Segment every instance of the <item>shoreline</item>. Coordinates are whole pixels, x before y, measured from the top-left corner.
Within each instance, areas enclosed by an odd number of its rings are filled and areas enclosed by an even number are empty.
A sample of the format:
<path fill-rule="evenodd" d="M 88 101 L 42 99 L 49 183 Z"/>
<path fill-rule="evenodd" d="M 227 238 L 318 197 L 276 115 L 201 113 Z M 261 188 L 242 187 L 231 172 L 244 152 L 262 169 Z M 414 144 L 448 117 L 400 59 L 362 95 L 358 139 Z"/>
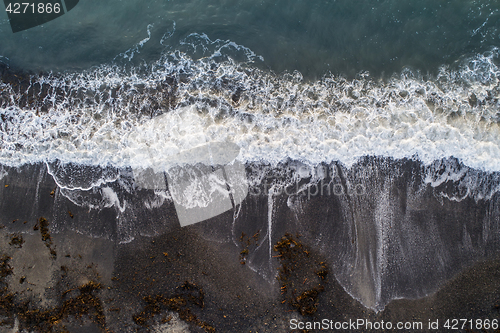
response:
<path fill-rule="evenodd" d="M 464 198 L 460 201 L 448 200 L 447 196 L 460 194 L 461 182 L 449 180 L 434 187 L 425 182 L 421 165 L 417 161 L 369 158 L 350 169 L 337 165 L 335 177 L 345 189 L 360 181 L 367 193 L 346 192 L 309 196 L 292 189 L 271 195 L 249 195 L 235 211 L 230 210 L 206 221 L 182 228 L 178 224 L 174 204 L 170 201 L 149 210 L 141 207 L 152 191 L 137 189 L 134 194 L 114 187 L 118 205 L 94 209 L 80 207 L 63 196 L 42 164 L 18 170 L 10 169 L 0 181 L 2 254 L 11 257 L 12 274 L 5 275 L 9 292 L 19 305 L 21 299 L 32 299 L 33 305 L 56 309 L 65 295 L 90 297 L 99 304 L 109 330 L 124 331 L 120 324 L 127 322 L 130 329 L 140 327 L 137 322 L 151 326 L 188 325 L 191 332 L 216 330 L 225 331 L 231 327 L 245 327 L 249 331 L 286 330 L 290 319 L 305 320 L 329 318 L 333 320 L 358 319 L 394 321 L 418 318 L 422 321 L 463 316 L 494 316 L 498 311 L 500 285 L 498 239 L 499 194 L 493 191 L 489 199 Z M 269 185 L 287 184 L 284 180 L 297 179 L 304 193 L 321 183 L 310 176 L 295 178 L 284 170 L 261 167 L 260 182 L 250 186 L 254 190 Z M 78 296 L 76 290 L 92 281 L 101 287 Z M 78 320 L 68 313 L 61 322 L 78 326 Z M 89 192 L 94 203 L 100 188 L 113 186 L 109 183 Z M 496 186 L 475 188 L 476 196 Z M 293 252 L 291 244 L 296 241 L 303 252 Z M 33 253 L 42 265 L 33 270 Z M 40 228 L 42 215 L 48 224 L 44 232 Z M 485 182 L 494 176 L 476 175 Z M 257 170 L 247 165 L 247 176 Z M 460 166 L 451 164 L 450 168 L 460 173 Z M 287 263 L 278 259 L 288 255 L 291 261 Z M 144 298 L 149 296 L 157 301 L 146 303 Z M 164 318 L 148 315 L 157 312 Z M 442 175 L 443 171 L 438 168 L 434 171 Z M 281 243 L 281 252 L 275 250 Z"/>

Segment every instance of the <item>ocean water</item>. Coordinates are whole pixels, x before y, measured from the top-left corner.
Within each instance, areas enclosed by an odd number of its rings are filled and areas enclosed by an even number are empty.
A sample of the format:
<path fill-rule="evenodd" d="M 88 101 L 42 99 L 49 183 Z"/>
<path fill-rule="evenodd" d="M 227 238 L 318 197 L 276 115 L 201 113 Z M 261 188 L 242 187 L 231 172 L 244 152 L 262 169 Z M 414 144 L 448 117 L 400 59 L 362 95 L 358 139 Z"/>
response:
<path fill-rule="evenodd" d="M 495 254 L 498 247 L 500 171 L 500 38 L 499 1 L 347 1 L 341 0 L 221 1 L 147 1 L 87 1 L 56 20 L 13 34 L 5 11 L 0 14 L 0 61 L 4 72 L 0 86 L 0 180 L 31 169 L 54 179 L 63 198 L 91 212 L 113 207 L 118 223 L 113 235 L 80 225 L 70 227 L 97 237 L 111 237 L 125 244 L 140 234 L 154 235 L 163 231 L 160 225 L 138 231 L 130 220 L 172 204 L 172 193 L 163 187 L 147 195 L 139 191 L 131 170 L 152 168 L 157 172 L 174 172 L 175 168 L 200 163 L 200 156 L 179 154 L 210 143 L 226 143 L 240 147 L 235 161 L 246 166 L 249 188 L 255 189 L 271 178 L 270 190 L 258 194 L 265 198 L 263 227 L 268 242 L 249 256 L 249 266 L 273 284 L 276 270 L 270 263 L 272 244 L 295 224 L 275 226 L 278 206 L 298 216 L 305 215 L 303 197 L 283 195 L 283 189 L 298 184 L 296 193 L 307 192 L 323 180 L 335 187 L 336 178 L 346 191 L 335 205 L 340 217 L 336 219 L 326 213 L 318 219 L 333 219 L 338 229 L 320 227 L 310 233 L 318 246 L 335 262 L 337 278 L 346 291 L 369 307 L 381 311 L 392 299 L 421 297 L 435 291 L 438 285 L 470 263 Z M 234 210 L 232 230 L 203 231 L 208 240 L 236 243 L 246 210 L 245 201 Z M 478 210 L 474 223 L 456 215 L 439 216 L 441 210 L 452 212 Z M 365 202 L 347 190 L 357 187 L 372 198 Z M 410 278 L 418 269 L 430 273 L 427 281 Z M 452 227 L 455 218 L 458 231 L 448 238 L 441 229 Z M 413 215 L 428 209 L 436 214 Z M 88 223 L 99 224 L 98 213 Z M 197 205 L 196 189 L 189 193 Z M 339 246 L 323 245 L 334 240 Z M 428 232 L 433 236 L 423 241 Z"/>
<path fill-rule="evenodd" d="M 498 12 L 497 2 L 422 2 L 417 5 L 383 1 L 351 5 L 341 1 L 305 2 L 202 2 L 152 1 L 146 6 L 130 1 L 104 3 L 85 2 L 64 16 L 34 29 L 12 34 L 5 12 L 0 28 L 2 60 L 11 67 L 35 73 L 21 92 L 7 83 L 2 83 L 2 141 L 1 162 L 8 165 L 58 160 L 68 162 L 123 166 L 146 163 L 139 152 L 147 141 L 154 158 L 166 159 L 174 153 L 207 141 L 232 141 L 242 148 L 240 159 L 245 162 L 261 160 L 275 164 L 288 158 L 314 164 L 338 159 L 349 166 L 364 155 L 418 158 L 427 164 L 437 159 L 454 156 L 470 167 L 499 172 L 498 127 L 498 33 L 496 24 Z M 26 93 L 39 101 L 29 104 L 19 96 Z M 51 88 L 40 95 L 43 84 Z"/>

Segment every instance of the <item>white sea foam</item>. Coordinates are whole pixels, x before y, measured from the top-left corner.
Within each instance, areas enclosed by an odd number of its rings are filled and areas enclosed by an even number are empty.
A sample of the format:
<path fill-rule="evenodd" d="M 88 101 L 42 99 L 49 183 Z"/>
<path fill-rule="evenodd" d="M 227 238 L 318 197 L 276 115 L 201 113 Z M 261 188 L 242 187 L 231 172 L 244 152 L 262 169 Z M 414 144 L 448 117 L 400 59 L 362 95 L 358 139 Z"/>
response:
<path fill-rule="evenodd" d="M 367 74 L 351 80 L 329 75 L 315 82 L 304 82 L 299 72 L 277 75 L 257 69 L 251 64 L 259 58 L 250 50 L 229 41 L 210 41 L 206 35 L 190 35 L 183 43 L 202 50 L 206 57 L 196 60 L 179 51 L 167 53 L 155 63 L 129 71 L 116 66 L 102 66 L 91 71 L 76 74 L 33 76 L 31 86 L 47 84 L 52 88 L 44 100 L 49 111 L 41 111 L 39 106 L 19 105 L 22 93 L 14 93 L 14 88 L 7 84 L 0 84 L 0 91 L 4 97 L 0 111 L 3 120 L 0 126 L 0 164 L 15 166 L 28 163 L 53 161 L 89 165 L 146 168 L 160 165 L 167 169 L 177 163 L 171 156 L 209 142 L 233 142 L 241 148 L 238 158 L 241 162 L 261 162 L 275 165 L 290 158 L 313 166 L 322 162 L 339 161 L 348 166 L 367 155 L 420 159 L 426 165 L 447 157 L 455 157 L 467 166 L 484 171 L 500 171 L 500 108 L 498 97 L 500 71 L 495 63 L 498 49 L 470 58 L 455 69 L 443 68 L 434 80 L 425 80 L 407 69 L 387 82 L 372 81 Z M 232 59 L 243 57 L 247 61 L 242 63 Z"/>
<path fill-rule="evenodd" d="M 0 168 L 0 180 L 7 175 L 8 175 L 8 174 L 7 170 L 6 172 L 3 166 L 1 167 Z"/>
<path fill-rule="evenodd" d="M 133 59 L 135 54 L 136 54 L 140 53 L 140 49 L 142 49 L 145 44 L 151 39 L 151 29 L 153 28 L 153 24 L 148 24 L 147 28 L 147 32 L 148 36 L 142 40 L 133 47 L 126 51 L 118 55 L 115 59 L 119 58 L 123 58 L 129 60 L 129 61 Z"/>

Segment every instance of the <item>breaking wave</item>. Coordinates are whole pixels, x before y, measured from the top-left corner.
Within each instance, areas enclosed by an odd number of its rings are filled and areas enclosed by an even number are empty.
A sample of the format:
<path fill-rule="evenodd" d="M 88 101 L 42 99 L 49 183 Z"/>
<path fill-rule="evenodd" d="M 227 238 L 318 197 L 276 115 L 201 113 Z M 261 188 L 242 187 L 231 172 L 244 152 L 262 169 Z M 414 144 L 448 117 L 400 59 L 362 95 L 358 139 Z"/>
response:
<path fill-rule="evenodd" d="M 186 49 L 167 52 L 158 61 L 129 68 L 125 65 L 104 65 L 82 73 L 15 76 L 6 72 L 0 85 L 0 107 L 1 124 L 0 163 L 12 166 L 45 161 L 120 167 L 148 167 L 153 164 L 167 167 L 175 163 L 171 156 L 208 142 L 233 142 L 242 149 L 238 158 L 241 162 L 261 162 L 275 165 L 288 159 L 297 160 L 311 165 L 338 160 L 349 167 L 365 155 L 419 159 L 427 165 L 443 158 L 454 157 L 469 167 L 484 171 L 500 171 L 499 84 L 498 49 L 463 60 L 453 69 L 443 67 L 437 77 L 429 78 L 407 69 L 385 81 L 370 77 L 368 73 L 361 73 L 353 80 L 327 74 L 320 81 L 306 82 L 298 72 L 277 74 L 258 69 L 255 63 L 262 60 L 250 50 L 230 41 L 212 41 L 205 35 L 192 34 L 181 43 Z"/>

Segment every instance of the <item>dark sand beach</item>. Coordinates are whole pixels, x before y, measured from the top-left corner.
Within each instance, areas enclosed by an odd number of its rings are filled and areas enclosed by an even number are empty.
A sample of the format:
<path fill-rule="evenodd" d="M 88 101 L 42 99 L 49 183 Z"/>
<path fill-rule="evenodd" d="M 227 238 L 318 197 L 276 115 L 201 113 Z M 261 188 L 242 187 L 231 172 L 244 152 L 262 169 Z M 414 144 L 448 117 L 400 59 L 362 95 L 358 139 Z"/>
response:
<path fill-rule="evenodd" d="M 326 319 L 341 323 L 362 319 L 374 322 L 422 322 L 424 327 L 415 331 L 436 332 L 428 328 L 429 322 L 439 320 L 441 332 L 447 319 L 496 319 L 500 308 L 500 278 L 496 216 L 497 194 L 488 200 L 457 202 L 436 200 L 436 188 L 418 189 L 419 162 L 370 159 L 364 162 L 401 169 L 399 182 L 390 177 L 393 184 L 408 183 L 407 197 L 396 191 L 401 185 L 386 190 L 399 205 L 392 211 L 399 211 L 406 226 L 393 221 L 391 243 L 401 245 L 386 252 L 390 265 L 383 273 L 379 267 L 364 264 L 364 260 L 377 260 L 365 238 L 378 245 L 382 241 L 376 233 L 377 226 L 363 206 L 374 207 L 385 191 L 359 199 L 354 196 L 326 194 L 312 197 L 284 193 L 274 198 L 272 233 L 268 235 L 268 195 L 248 196 L 237 212 L 230 211 L 204 222 L 180 228 L 172 203 L 161 206 L 149 216 L 138 216 L 130 226 L 121 224 L 118 210 L 89 211 L 75 205 L 62 195 L 43 164 L 19 170 L 9 169 L 1 184 L 2 244 L 2 322 L 5 333 L 16 329 L 37 332 L 59 331 L 80 332 L 173 332 L 177 329 L 193 332 L 232 332 L 236 328 L 242 332 L 294 332 L 291 320 L 310 322 Z M 352 200 L 353 212 L 363 216 L 354 223 L 365 223 L 363 230 L 358 229 L 346 243 L 340 242 L 353 226 L 346 217 L 343 200 Z M 438 238 L 429 238 L 427 245 L 414 233 L 436 227 Z M 382 173 L 378 179 L 366 177 L 363 182 L 373 188 L 388 181 Z M 302 200 L 300 215 L 285 204 L 291 199 Z M 365 305 L 386 301 L 386 305 L 374 310 Z M 375 291 L 377 280 L 381 283 L 381 297 L 377 300 Z M 415 206 L 415 197 L 409 193 L 420 193 L 421 207 Z M 448 252 L 446 257 L 437 258 L 444 243 Z M 398 259 L 404 251 L 410 251 L 421 260 L 408 256 Z M 343 169 L 346 181 L 354 173 L 353 169 Z M 276 181 L 277 177 L 270 167 L 268 182 Z M 346 288 L 361 298 L 361 303 L 346 292 Z M 346 331 L 371 331 L 364 326 Z M 355 268 L 347 267 L 352 254 Z M 463 243 L 467 232 L 471 244 Z M 145 226 L 158 225 L 154 232 Z M 414 222 L 418 229 L 407 228 Z M 346 278 L 345 270 L 353 279 Z"/>

